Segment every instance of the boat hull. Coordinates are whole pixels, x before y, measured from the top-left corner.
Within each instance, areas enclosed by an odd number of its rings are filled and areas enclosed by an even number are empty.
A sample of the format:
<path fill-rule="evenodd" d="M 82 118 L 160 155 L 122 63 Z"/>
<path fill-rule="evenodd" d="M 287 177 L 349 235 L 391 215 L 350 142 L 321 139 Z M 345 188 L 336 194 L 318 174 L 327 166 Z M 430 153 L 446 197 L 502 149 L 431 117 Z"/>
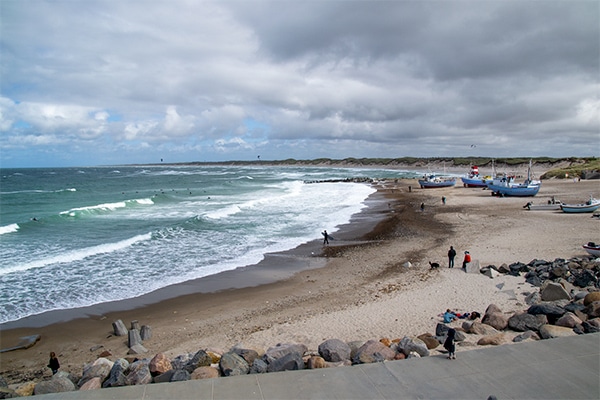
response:
<path fill-rule="evenodd" d="M 597 204 L 587 205 L 582 204 L 576 205 L 563 204 L 561 207 L 562 211 L 566 213 L 591 213 L 595 211 L 599 208 L 600 208 L 600 203 Z"/>
<path fill-rule="evenodd" d="M 600 257 L 600 246 L 596 246 L 585 245 L 581 246 L 590 254 L 596 257 Z"/>
<path fill-rule="evenodd" d="M 422 180 L 418 180 L 420 187 L 425 189 L 438 188 L 451 187 L 455 186 L 456 181 L 454 180 L 435 182 Z"/>
<path fill-rule="evenodd" d="M 539 191 L 541 185 L 528 185 L 506 186 L 502 185 L 488 184 L 488 188 L 495 194 L 504 196 L 517 197 L 532 197 L 536 195 Z"/>
<path fill-rule="evenodd" d="M 486 187 L 488 186 L 484 179 L 482 178 L 467 178 L 463 177 L 461 178 L 464 187 Z"/>

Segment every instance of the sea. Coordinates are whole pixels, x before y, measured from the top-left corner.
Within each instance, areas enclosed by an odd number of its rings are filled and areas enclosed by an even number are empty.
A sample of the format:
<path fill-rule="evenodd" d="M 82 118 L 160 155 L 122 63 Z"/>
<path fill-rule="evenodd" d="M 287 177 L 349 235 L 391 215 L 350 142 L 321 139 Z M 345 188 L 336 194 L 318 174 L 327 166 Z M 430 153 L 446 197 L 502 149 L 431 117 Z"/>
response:
<path fill-rule="evenodd" d="M 258 263 L 269 253 L 286 251 L 311 241 L 322 240 L 321 232 L 326 229 L 334 238 L 337 229 L 366 207 L 366 199 L 375 192 L 374 186 L 364 183 L 335 182 L 348 178 L 413 178 L 419 174 L 402 170 L 256 165 L 245 166 L 199 165 L 161 165 L 157 166 L 111 166 L 107 167 L 0 169 L 0 316 L 0 324 L 55 310 L 66 310 L 133 298 L 179 283 Z"/>

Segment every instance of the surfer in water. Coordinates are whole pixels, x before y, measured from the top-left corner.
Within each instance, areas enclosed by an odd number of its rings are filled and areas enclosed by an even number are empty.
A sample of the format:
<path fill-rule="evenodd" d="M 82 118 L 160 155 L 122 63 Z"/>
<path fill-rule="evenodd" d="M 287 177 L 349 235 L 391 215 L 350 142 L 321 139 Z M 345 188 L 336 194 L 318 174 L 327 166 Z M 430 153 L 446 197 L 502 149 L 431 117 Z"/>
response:
<path fill-rule="evenodd" d="M 330 237 L 326 230 L 325 229 L 322 233 L 322 234 L 324 238 L 323 245 L 328 244 L 329 244 L 329 239 Z"/>

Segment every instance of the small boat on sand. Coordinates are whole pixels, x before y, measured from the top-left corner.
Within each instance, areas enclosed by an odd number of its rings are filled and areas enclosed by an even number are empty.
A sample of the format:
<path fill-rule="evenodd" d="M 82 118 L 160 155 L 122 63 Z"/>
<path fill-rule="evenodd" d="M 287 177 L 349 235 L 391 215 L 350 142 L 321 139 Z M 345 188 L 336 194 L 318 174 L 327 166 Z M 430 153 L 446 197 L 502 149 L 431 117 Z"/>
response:
<path fill-rule="evenodd" d="M 423 177 L 423 178 L 418 180 L 419 184 L 421 188 L 434 188 L 451 187 L 455 186 L 456 181 L 456 177 L 443 176 L 439 176 L 434 174 L 430 174 Z"/>
<path fill-rule="evenodd" d="M 587 244 L 582 246 L 588 253 L 596 257 L 600 257 L 600 245 L 598 245 L 593 242 L 588 242 Z"/>
<path fill-rule="evenodd" d="M 562 204 L 561 207 L 562 211 L 566 213 L 591 213 L 597 210 L 600 206 L 600 200 L 592 197 L 586 202 L 579 204 Z"/>

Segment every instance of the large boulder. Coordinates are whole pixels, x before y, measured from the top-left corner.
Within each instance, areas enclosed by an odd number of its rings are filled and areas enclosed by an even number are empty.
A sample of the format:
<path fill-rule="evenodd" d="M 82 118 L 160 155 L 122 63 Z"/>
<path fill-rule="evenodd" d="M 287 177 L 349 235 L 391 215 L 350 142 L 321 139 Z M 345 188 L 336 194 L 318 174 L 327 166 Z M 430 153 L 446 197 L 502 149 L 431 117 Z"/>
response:
<path fill-rule="evenodd" d="M 253 363 L 250 368 L 249 374 L 260 374 L 267 373 L 268 365 L 264 360 L 260 359 L 255 359 Z"/>
<path fill-rule="evenodd" d="M 286 343 L 280 343 L 273 347 L 268 348 L 265 354 L 265 358 L 268 363 L 275 359 L 281 358 L 285 356 L 290 353 L 294 353 L 299 354 L 301 358 L 308 349 L 304 344 Z"/>
<path fill-rule="evenodd" d="M 422 340 L 426 345 L 429 350 L 435 349 L 436 348 L 440 345 L 440 341 L 435 337 L 432 335 L 428 333 L 417 336 L 419 337 L 417 338 L 421 340 Z"/>
<path fill-rule="evenodd" d="M 516 342 L 529 341 L 535 341 L 540 340 L 539 336 L 536 332 L 529 330 L 518 335 L 513 338 L 513 342 L 518 343 Z"/>
<path fill-rule="evenodd" d="M 85 365 L 83 371 L 82 376 L 78 383 L 79 387 L 83 386 L 87 381 L 95 377 L 99 377 L 101 379 L 102 383 L 109 375 L 114 363 L 106 358 L 97 358 L 93 363 Z"/>
<path fill-rule="evenodd" d="M 150 372 L 153 376 L 157 376 L 162 374 L 169 370 L 173 369 L 172 368 L 171 360 L 163 353 L 158 353 L 150 360 L 149 367 Z"/>
<path fill-rule="evenodd" d="M 482 337 L 477 343 L 479 345 L 500 345 L 506 342 L 506 338 L 504 334 L 505 333 L 498 333 L 498 334 L 486 336 Z"/>
<path fill-rule="evenodd" d="M 230 352 L 223 354 L 219 362 L 220 369 L 223 376 L 230 376 L 245 375 L 249 373 L 250 367 L 247 361 L 241 356 L 234 352 Z"/>
<path fill-rule="evenodd" d="M 102 388 L 102 382 L 100 378 L 98 377 L 94 377 L 86 382 L 86 383 L 79 388 L 79 390 L 83 391 L 88 390 L 93 390 Z"/>
<path fill-rule="evenodd" d="M 585 309 L 585 312 L 589 318 L 595 318 L 600 317 L 600 301 L 595 301 L 588 304 Z"/>
<path fill-rule="evenodd" d="M 64 373 L 58 373 L 53 376 L 51 380 L 45 381 L 40 382 L 35 385 L 34 391 L 34 395 L 38 395 L 54 393 L 66 392 L 75 391 L 76 388 L 73 382 L 69 379 L 68 374 Z"/>
<path fill-rule="evenodd" d="M 562 327 L 553 325 L 545 324 L 540 329 L 540 336 L 544 339 L 556 338 L 557 337 L 576 336 L 577 334 L 570 328 Z"/>
<path fill-rule="evenodd" d="M 585 333 L 596 333 L 600 332 L 600 318 L 595 318 L 590 320 L 582 322 L 582 326 L 583 328 Z"/>
<path fill-rule="evenodd" d="M 219 371 L 218 369 L 213 367 L 207 366 L 202 366 L 204 367 L 200 367 L 193 371 L 190 377 L 193 380 L 216 378 L 220 376 Z"/>
<path fill-rule="evenodd" d="M 248 349 L 236 347 L 232 349 L 232 351 L 240 356 L 250 365 L 259 357 L 259 355 L 257 351 L 252 349 Z"/>
<path fill-rule="evenodd" d="M 561 284 L 549 281 L 546 281 L 542 286 L 540 290 L 541 292 L 541 300 L 544 301 L 569 300 L 572 299 L 570 295 Z"/>
<path fill-rule="evenodd" d="M 358 349 L 355 355 L 352 359 L 353 364 L 381 362 L 388 360 L 394 360 L 395 352 L 388 347 L 387 347 L 380 342 L 376 340 L 369 340 Z"/>
<path fill-rule="evenodd" d="M 126 373 L 129 367 L 129 362 L 125 359 L 121 358 L 116 360 L 113 365 L 110 371 L 107 379 L 103 382 L 102 386 L 103 388 L 112 387 L 118 387 L 126 385 Z"/>
<path fill-rule="evenodd" d="M 330 339 L 321 343 L 318 347 L 318 351 L 320 355 L 325 361 L 334 362 L 349 360 L 351 355 L 351 350 L 350 346 L 346 343 L 338 339 Z"/>
<path fill-rule="evenodd" d="M 126 378 L 126 385 L 130 386 L 135 385 L 141 385 L 148 384 L 152 382 L 152 376 L 148 366 L 150 361 L 144 360 L 140 360 L 131 364 L 129 369 L 130 371 Z"/>
<path fill-rule="evenodd" d="M 544 315 L 535 315 L 524 312 L 522 313 L 517 313 L 508 319 L 508 327 L 514 331 L 523 332 L 530 331 L 528 330 L 538 331 L 541 326 L 548 323 L 547 317 Z"/>
<path fill-rule="evenodd" d="M 557 304 L 553 303 L 538 303 L 540 304 L 535 304 L 529 307 L 530 308 L 526 311 L 530 314 L 535 315 L 545 315 L 548 319 L 549 323 L 553 324 L 559 318 L 567 311 L 564 308 Z"/>
<path fill-rule="evenodd" d="M 196 369 L 203 366 L 210 366 L 212 362 L 212 358 L 206 351 L 201 349 L 197 351 L 194 355 L 181 369 L 184 369 L 190 373 L 192 373 Z"/>
<path fill-rule="evenodd" d="M 499 331 L 506 329 L 508 322 L 508 318 L 502 311 L 499 307 L 494 304 L 490 304 L 487 309 L 482 319 L 482 323 L 490 326 Z"/>
<path fill-rule="evenodd" d="M 277 372 L 293 370 L 299 370 L 304 369 L 304 361 L 301 354 L 297 352 L 290 352 L 279 358 L 273 359 L 268 363 L 267 372 Z"/>
<path fill-rule="evenodd" d="M 174 370 L 169 381 L 170 382 L 181 382 L 190 380 L 191 376 L 191 374 L 186 370 L 178 369 L 180 370 Z"/>
<path fill-rule="evenodd" d="M 578 325 L 581 325 L 583 321 L 574 314 L 575 313 L 569 312 L 567 312 L 556 321 L 556 325 L 559 326 L 571 328 L 571 329 Z"/>
<path fill-rule="evenodd" d="M 595 301 L 600 301 L 600 292 L 591 292 L 587 294 L 586 294 L 584 298 L 583 299 L 583 305 L 586 306 L 594 302 Z"/>
<path fill-rule="evenodd" d="M 429 356 L 430 352 L 426 344 L 420 339 L 415 337 L 411 338 L 405 336 L 398 345 L 398 350 L 408 356 L 413 352 L 417 353 L 420 357 L 424 357 Z"/>
<path fill-rule="evenodd" d="M 470 326 L 467 332 L 468 333 L 487 336 L 488 335 L 494 335 L 500 333 L 496 329 L 489 325 L 475 321 Z"/>

